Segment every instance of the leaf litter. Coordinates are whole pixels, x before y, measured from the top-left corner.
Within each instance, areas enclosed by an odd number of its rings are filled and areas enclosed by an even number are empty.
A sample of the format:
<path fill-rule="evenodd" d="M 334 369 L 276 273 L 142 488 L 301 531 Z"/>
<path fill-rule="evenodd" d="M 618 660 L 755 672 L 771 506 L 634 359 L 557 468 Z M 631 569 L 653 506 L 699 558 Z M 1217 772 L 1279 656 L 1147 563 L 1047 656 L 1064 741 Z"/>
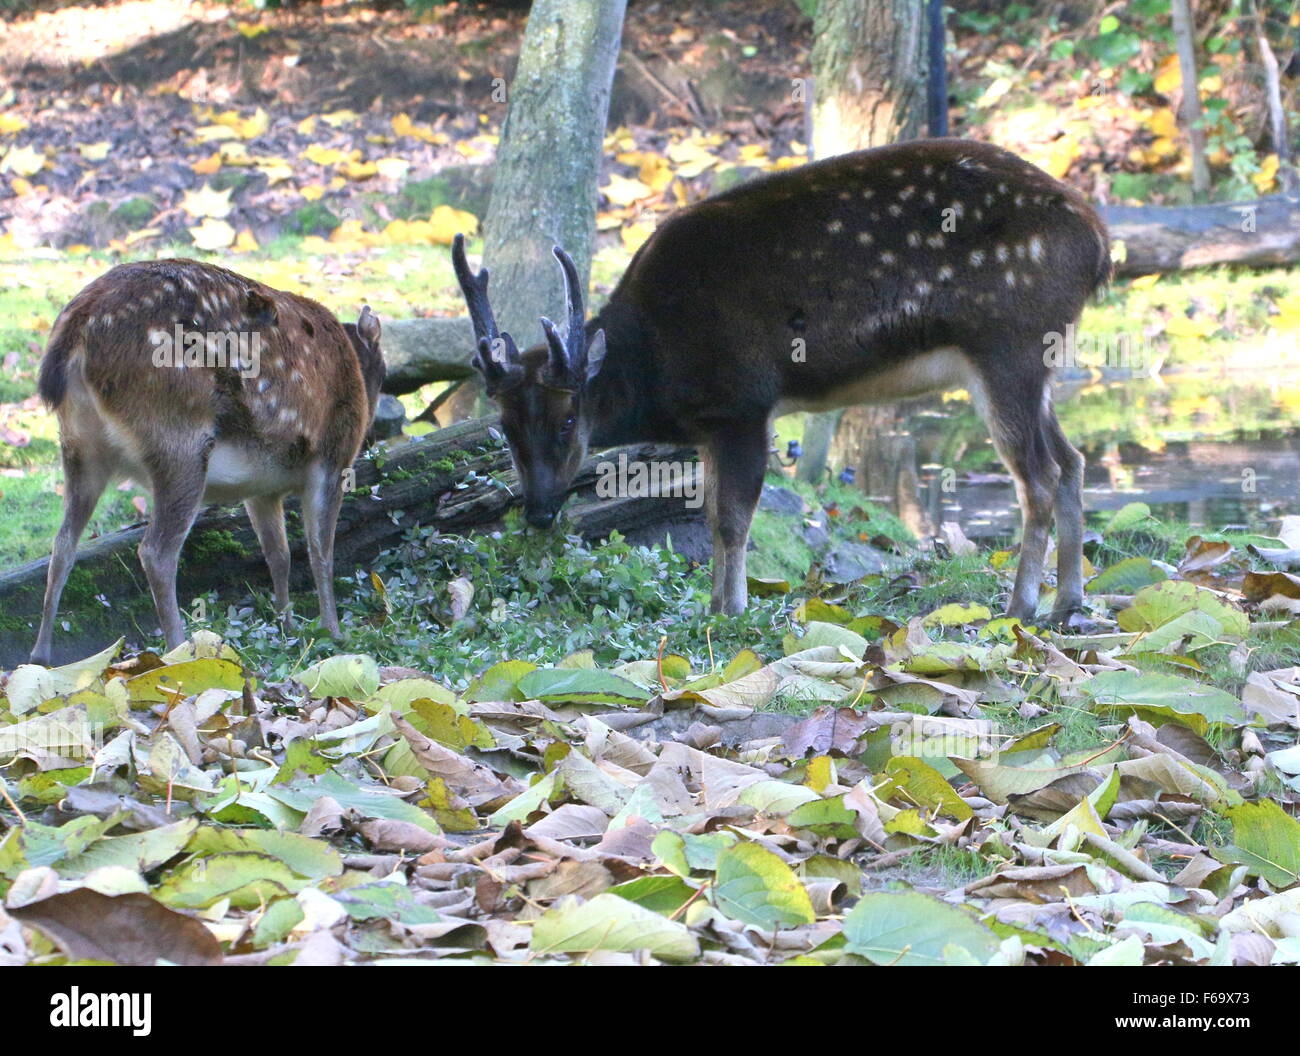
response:
<path fill-rule="evenodd" d="M 121 644 L 64 668 L 18 667 L 0 686 L 0 894 L 0 955 L 6 963 L 195 963 L 984 964 L 1291 964 L 1300 962 L 1299 667 L 1250 672 L 1232 693 L 1203 678 L 1206 643 L 1248 649 L 1263 622 L 1216 550 L 1190 545 L 1181 578 L 1150 581 L 1119 603 L 1117 626 L 1045 630 L 991 617 L 981 606 L 947 606 L 897 624 L 813 599 L 777 659 L 748 650 L 702 671 L 675 654 L 598 670 L 585 653 L 548 668 L 506 659 L 455 690 L 419 669 L 382 667 L 369 655 L 336 655 L 268 683 L 210 631 L 166 655 L 120 656 Z M 1080 749 L 1070 732 L 1084 718 L 1103 743 Z M 788 698 L 811 702 L 802 716 L 781 709 Z"/>

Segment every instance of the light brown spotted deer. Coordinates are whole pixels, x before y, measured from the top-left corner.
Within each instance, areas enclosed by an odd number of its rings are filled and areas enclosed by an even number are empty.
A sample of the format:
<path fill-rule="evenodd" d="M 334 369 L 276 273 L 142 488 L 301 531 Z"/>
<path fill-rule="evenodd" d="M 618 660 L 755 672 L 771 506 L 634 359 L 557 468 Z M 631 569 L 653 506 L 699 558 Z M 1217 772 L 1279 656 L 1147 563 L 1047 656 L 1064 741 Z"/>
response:
<path fill-rule="evenodd" d="M 177 259 L 121 264 L 91 283 L 70 301 L 55 321 L 40 371 L 38 392 L 59 417 L 66 511 L 50 557 L 42 622 L 31 660 L 48 664 L 59 598 L 75 559 L 77 543 L 106 485 L 115 478 L 130 477 L 151 489 L 154 510 L 138 551 L 168 648 L 185 640 L 175 587 L 180 549 L 202 505 L 243 501 L 269 566 L 277 608 L 288 608 L 289 554 L 282 501 L 287 494 L 300 494 L 308 554 L 319 598 L 321 622 L 332 635 L 340 633 L 333 589 L 333 541 L 345 480 L 372 419 L 384 373 L 378 320 L 367 306 L 355 324 L 341 324 L 320 303 L 272 288 L 217 266 Z"/>
<path fill-rule="evenodd" d="M 639 441 L 695 442 L 705 464 L 714 547 L 712 608 L 734 614 L 746 606 L 745 549 L 766 463 L 772 418 L 789 411 L 894 400 L 948 387 L 969 390 L 1015 480 L 1023 518 L 1023 540 L 1008 614 L 1029 620 L 1036 612 L 1053 511 L 1058 529 L 1057 618 L 1082 605 L 1082 457 L 1063 435 L 1053 409 L 1045 342 L 1077 320 L 1084 304 L 1110 277 L 1109 241 L 1103 223 L 1079 193 L 1005 150 L 977 142 L 945 139 L 907 143 L 837 157 L 762 178 L 684 209 L 669 218 L 640 249 L 601 313 L 586 323 L 576 268 L 557 246 L 568 295 L 567 332 L 542 319 L 546 342 L 520 353 L 510 335 L 498 332 L 487 297 L 487 272 L 472 273 L 459 238 L 452 249 L 455 266 L 479 343 L 475 361 L 502 413 L 503 426 L 522 480 L 527 521 L 538 528 L 551 525 L 587 449 Z"/>

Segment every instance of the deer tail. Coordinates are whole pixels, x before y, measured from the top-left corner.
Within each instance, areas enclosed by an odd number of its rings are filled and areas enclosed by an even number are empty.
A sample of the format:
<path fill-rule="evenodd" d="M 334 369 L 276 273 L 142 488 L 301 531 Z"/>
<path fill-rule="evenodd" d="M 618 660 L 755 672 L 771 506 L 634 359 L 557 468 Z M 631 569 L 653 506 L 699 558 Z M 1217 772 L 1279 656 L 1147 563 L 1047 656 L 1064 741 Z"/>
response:
<path fill-rule="evenodd" d="M 40 368 L 38 382 L 38 392 L 45 404 L 52 410 L 57 410 L 65 398 L 68 386 L 68 369 L 77 341 L 74 327 L 64 326 L 61 318 L 55 322 Z"/>

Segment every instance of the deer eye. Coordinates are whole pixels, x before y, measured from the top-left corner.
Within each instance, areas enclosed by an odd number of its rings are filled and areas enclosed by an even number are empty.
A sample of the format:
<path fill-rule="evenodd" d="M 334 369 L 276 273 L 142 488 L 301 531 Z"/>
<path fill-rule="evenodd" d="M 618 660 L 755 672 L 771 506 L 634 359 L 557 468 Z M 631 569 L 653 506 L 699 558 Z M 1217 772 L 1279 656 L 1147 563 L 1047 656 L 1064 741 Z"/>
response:
<path fill-rule="evenodd" d="M 572 432 L 576 421 L 575 416 L 569 415 L 564 421 L 561 427 L 561 433 L 567 435 Z"/>

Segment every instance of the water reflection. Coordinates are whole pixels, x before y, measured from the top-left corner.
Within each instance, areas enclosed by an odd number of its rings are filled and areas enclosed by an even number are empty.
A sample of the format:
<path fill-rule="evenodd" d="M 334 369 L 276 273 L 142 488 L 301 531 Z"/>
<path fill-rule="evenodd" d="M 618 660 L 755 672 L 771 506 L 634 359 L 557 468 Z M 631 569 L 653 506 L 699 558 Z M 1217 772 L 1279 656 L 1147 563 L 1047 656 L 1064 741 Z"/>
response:
<path fill-rule="evenodd" d="M 1057 390 L 1058 412 L 1067 435 L 1088 457 L 1084 507 L 1091 512 L 1115 509 L 1131 501 L 1147 502 L 1158 516 L 1183 521 L 1204 529 L 1239 528 L 1263 530 L 1272 518 L 1300 511 L 1300 372 L 1261 374 L 1189 374 L 1098 382 L 1064 382 Z M 972 538 L 1011 535 L 1018 524 L 1013 487 L 994 452 L 982 423 L 966 399 L 934 397 L 902 407 L 853 407 L 842 412 L 829 444 L 829 472 L 839 473 L 846 465 L 856 469 L 856 485 L 868 497 L 895 511 L 915 535 L 930 535 L 945 521 L 957 520 Z"/>

